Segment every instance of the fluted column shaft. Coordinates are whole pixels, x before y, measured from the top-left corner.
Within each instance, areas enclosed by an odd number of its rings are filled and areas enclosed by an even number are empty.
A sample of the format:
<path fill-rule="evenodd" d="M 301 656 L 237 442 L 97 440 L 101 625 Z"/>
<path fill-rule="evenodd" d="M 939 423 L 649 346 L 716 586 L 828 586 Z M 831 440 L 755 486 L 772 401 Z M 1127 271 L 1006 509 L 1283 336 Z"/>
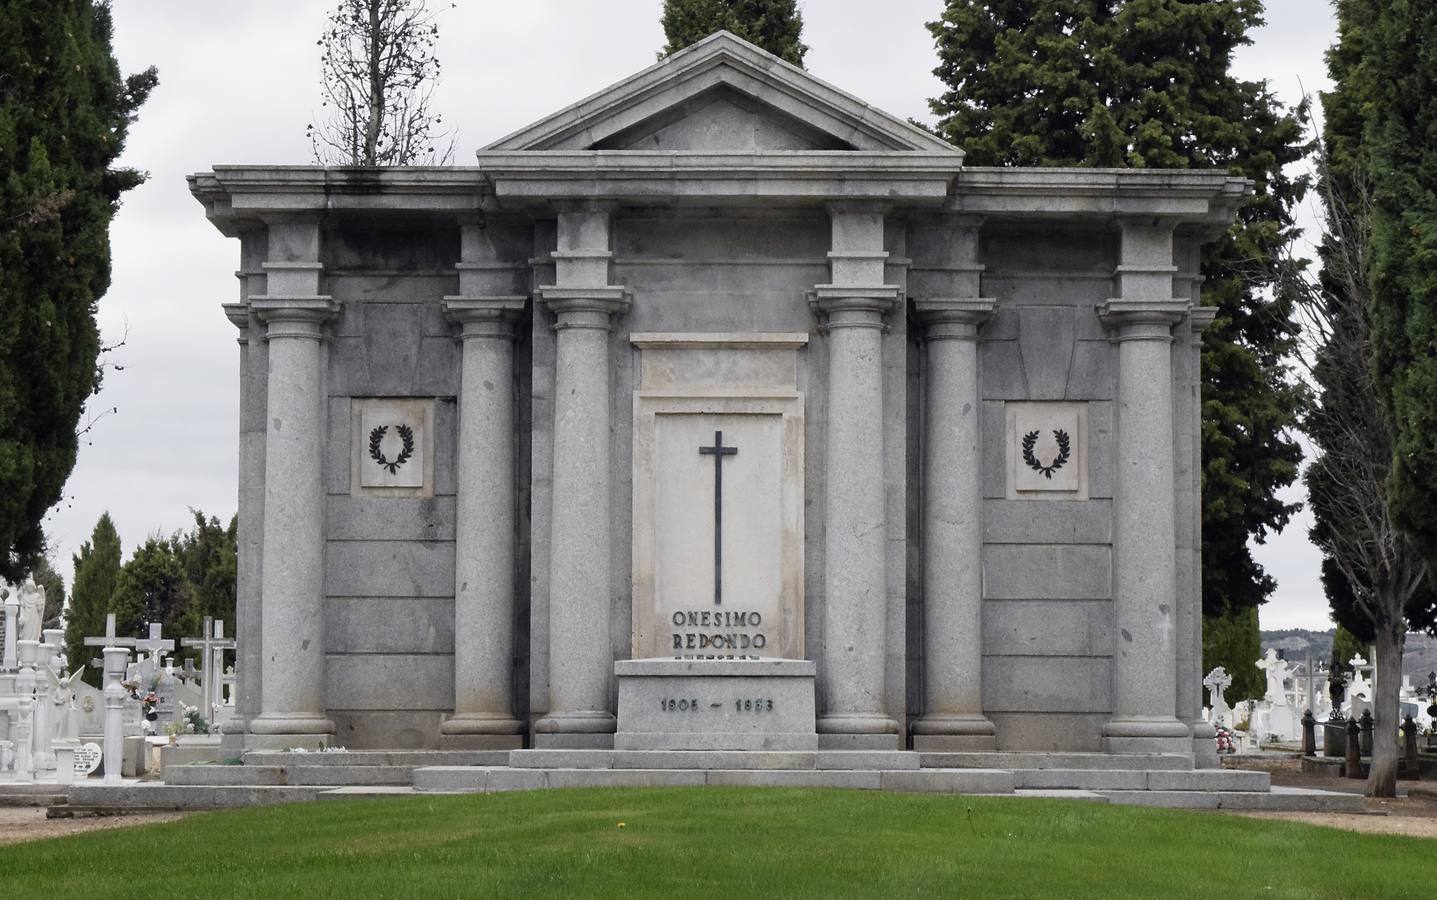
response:
<path fill-rule="evenodd" d="M 992 749 L 995 745 L 995 729 L 982 710 L 982 515 L 977 337 L 980 324 L 992 314 L 992 300 L 932 300 L 916 301 L 917 312 L 927 322 L 925 370 L 926 395 L 923 464 L 924 715 L 912 725 L 915 749 L 950 750 Z"/>
<path fill-rule="evenodd" d="M 504 736 L 516 746 L 522 727 L 513 710 L 515 511 L 514 507 L 513 408 L 512 393 L 514 322 L 524 305 L 522 297 L 488 300 L 450 300 L 446 305 L 449 318 L 459 324 L 462 353 L 457 464 L 455 608 L 455 714 L 440 726 L 443 735 Z"/>
<path fill-rule="evenodd" d="M 322 476 L 324 410 L 320 366 L 323 323 L 334 314 L 333 303 L 327 299 L 256 302 L 255 307 L 267 329 L 269 369 L 268 379 L 262 589 L 262 632 L 264 652 L 260 715 L 249 724 L 255 734 L 314 736 L 332 734 L 335 726 L 324 714 L 324 511 Z"/>

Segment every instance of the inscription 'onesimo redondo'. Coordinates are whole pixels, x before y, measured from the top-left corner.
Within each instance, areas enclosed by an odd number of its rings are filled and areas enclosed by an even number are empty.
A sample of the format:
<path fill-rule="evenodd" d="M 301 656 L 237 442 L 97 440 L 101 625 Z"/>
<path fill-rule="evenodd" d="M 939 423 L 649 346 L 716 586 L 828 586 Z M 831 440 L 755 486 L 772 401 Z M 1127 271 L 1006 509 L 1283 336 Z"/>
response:
<path fill-rule="evenodd" d="M 759 611 L 706 610 L 675 610 L 670 617 L 674 630 L 671 635 L 675 658 L 732 659 L 757 659 L 770 640 L 762 627 L 765 620 Z"/>

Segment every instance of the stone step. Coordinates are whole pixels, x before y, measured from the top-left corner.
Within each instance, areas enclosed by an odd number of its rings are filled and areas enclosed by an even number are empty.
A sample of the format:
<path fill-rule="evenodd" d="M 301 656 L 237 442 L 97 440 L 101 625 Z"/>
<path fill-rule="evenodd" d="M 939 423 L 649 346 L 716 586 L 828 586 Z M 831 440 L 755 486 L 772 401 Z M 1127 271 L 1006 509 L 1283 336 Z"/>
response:
<path fill-rule="evenodd" d="M 1102 803 L 1110 802 L 1102 794 L 1088 790 L 1066 789 L 1027 789 L 1019 788 L 1014 791 L 1015 797 L 1045 799 L 1064 799 L 1081 800 Z"/>
<path fill-rule="evenodd" d="M 412 786 L 380 785 L 367 786 L 363 785 L 336 788 L 322 791 L 317 796 L 317 800 L 339 800 L 362 799 L 402 796 L 413 796 L 417 793 Z"/>
<path fill-rule="evenodd" d="M 1145 791 L 1105 790 L 1097 792 L 1114 804 L 1174 808 L 1273 811 L 1365 812 L 1362 795 L 1291 787 L 1274 787 L 1267 791 L 1229 791 L 1149 790 Z"/>
<path fill-rule="evenodd" d="M 0 783 L 0 807 L 30 807 L 49 806 L 66 801 L 65 787 L 54 784 L 30 784 Z"/>
<path fill-rule="evenodd" d="M 249 751 L 244 756 L 244 765 L 277 766 L 485 766 L 506 765 L 510 750 L 407 750 L 403 751 L 373 750 L 369 751 L 299 752 L 271 751 Z"/>
<path fill-rule="evenodd" d="M 556 769 L 700 769 L 805 770 L 918 770 L 919 762 L 918 754 L 901 751 L 674 751 L 619 750 L 528 749 L 510 751 L 507 765 L 517 768 Z"/>
<path fill-rule="evenodd" d="M 964 751 L 946 752 L 922 752 L 918 754 L 922 767 L 945 768 L 1026 769 L 1144 770 L 1193 770 L 1192 757 L 1181 754 L 1119 754 L 1071 752 Z"/>
<path fill-rule="evenodd" d="M 1251 791 L 1267 791 L 1270 786 L 1270 776 L 1267 772 L 1214 769 L 1184 770 L 1058 769 L 1018 769 L 1014 771 L 1016 787 L 1024 789 L 1136 790 Z"/>
<path fill-rule="evenodd" d="M 413 766 L 382 766 L 378 765 L 346 766 L 322 765 L 265 766 L 255 765 L 232 766 L 212 765 L 172 766 L 164 771 L 164 783 L 174 785 L 291 785 L 295 786 L 396 785 L 408 785 Z"/>
<path fill-rule="evenodd" d="M 218 786 L 172 785 L 153 783 L 132 783 L 116 785 L 90 784 L 72 786 L 67 793 L 69 807 L 77 811 L 110 809 L 197 810 L 311 801 L 318 795 L 320 789 L 313 787 L 279 786 Z"/>
<path fill-rule="evenodd" d="M 429 767 L 413 770 L 414 789 L 420 793 L 485 792 L 572 787 L 672 787 L 713 785 L 795 787 L 825 787 L 913 792 L 1010 794 L 1013 790 L 1012 772 L 971 769 L 840 770 L 836 769 L 692 769 L 654 768 L 650 769 L 451 767 Z"/>

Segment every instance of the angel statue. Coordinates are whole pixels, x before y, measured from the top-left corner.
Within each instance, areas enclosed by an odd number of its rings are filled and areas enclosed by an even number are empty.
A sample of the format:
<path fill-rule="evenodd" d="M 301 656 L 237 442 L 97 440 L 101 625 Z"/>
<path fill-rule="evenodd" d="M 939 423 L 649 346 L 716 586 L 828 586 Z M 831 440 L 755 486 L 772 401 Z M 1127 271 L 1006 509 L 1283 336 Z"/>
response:
<path fill-rule="evenodd" d="M 29 582 L 19 588 L 20 607 L 17 632 L 18 640 L 31 641 L 40 641 L 43 616 L 46 599 L 46 592 L 44 586 Z"/>
<path fill-rule="evenodd" d="M 78 742 L 80 713 L 75 704 L 76 691 L 72 682 L 80 675 L 81 669 L 62 678 L 47 667 L 43 667 L 44 671 L 51 683 L 53 701 L 56 708 L 56 740 Z"/>

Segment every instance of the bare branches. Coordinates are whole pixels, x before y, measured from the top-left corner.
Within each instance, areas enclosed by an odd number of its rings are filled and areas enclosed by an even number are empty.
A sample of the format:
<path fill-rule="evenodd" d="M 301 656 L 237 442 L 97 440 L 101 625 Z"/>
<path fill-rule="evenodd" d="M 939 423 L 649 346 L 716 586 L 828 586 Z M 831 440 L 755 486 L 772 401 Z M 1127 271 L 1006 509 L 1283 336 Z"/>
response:
<path fill-rule="evenodd" d="M 327 28 L 317 44 L 322 48 L 322 105 L 324 112 L 307 130 L 317 162 L 325 165 L 390 166 L 449 163 L 454 153 L 454 134 L 443 129 L 443 116 L 432 111 L 433 90 L 442 69 L 435 52 L 438 38 L 437 13 L 428 9 L 428 0 L 341 0 L 329 15 Z"/>

